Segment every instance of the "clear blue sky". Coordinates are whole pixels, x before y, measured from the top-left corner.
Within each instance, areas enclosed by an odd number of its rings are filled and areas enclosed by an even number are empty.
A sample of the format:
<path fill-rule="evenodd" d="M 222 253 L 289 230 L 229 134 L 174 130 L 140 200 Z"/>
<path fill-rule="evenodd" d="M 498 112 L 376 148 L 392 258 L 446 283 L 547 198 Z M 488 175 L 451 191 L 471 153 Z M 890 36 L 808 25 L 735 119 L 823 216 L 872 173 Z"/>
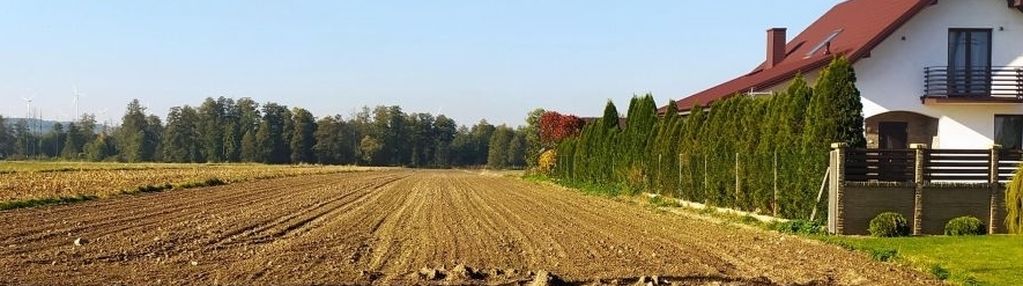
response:
<path fill-rule="evenodd" d="M 745 72 L 764 59 L 765 29 L 776 26 L 790 27 L 790 39 L 839 0 L 654 1 L 531 0 L 519 1 L 379 1 L 0 1 L 0 115 L 21 117 L 26 113 L 22 96 L 35 96 L 34 106 L 48 119 L 67 118 L 73 114 L 72 86 L 77 84 L 83 94 L 81 112 L 94 113 L 108 109 L 106 117 L 119 117 L 128 99 L 139 98 L 154 113 L 163 117 L 171 106 L 200 103 L 207 96 L 250 97 L 260 102 L 270 101 L 307 108 L 319 116 L 340 113 L 346 116 L 362 105 L 400 105 L 410 112 L 443 112 L 465 125 L 484 118 L 493 123 L 522 124 L 525 113 L 537 107 L 583 115 L 599 115 L 606 99 L 613 99 L 622 111 L 632 95 L 652 92 L 659 102 L 685 96 Z"/>

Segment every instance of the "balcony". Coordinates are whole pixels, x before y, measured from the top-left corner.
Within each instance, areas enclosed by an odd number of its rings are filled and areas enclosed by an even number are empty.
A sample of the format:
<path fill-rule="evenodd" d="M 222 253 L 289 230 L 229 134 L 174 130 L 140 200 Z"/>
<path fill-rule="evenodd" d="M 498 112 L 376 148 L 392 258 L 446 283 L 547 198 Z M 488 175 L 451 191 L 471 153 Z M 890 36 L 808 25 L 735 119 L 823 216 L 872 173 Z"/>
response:
<path fill-rule="evenodd" d="M 1023 67 L 1012 66 L 972 67 L 968 68 L 958 67 L 936 66 L 938 67 L 926 67 L 924 72 L 925 90 L 922 98 L 923 104 L 943 104 L 947 103 L 962 104 L 1010 104 L 1023 103 Z"/>

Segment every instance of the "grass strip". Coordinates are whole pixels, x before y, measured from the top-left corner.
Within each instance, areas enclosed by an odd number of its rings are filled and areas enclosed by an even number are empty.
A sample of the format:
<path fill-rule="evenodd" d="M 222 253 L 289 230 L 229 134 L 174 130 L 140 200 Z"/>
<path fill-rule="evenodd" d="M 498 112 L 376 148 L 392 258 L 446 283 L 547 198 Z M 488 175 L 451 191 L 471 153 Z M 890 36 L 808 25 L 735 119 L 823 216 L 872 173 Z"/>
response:
<path fill-rule="evenodd" d="M 50 198 L 30 199 L 4 202 L 0 202 L 0 211 L 22 208 L 35 207 L 49 205 L 68 204 L 93 200 L 98 199 L 98 196 L 88 195 L 79 195 L 75 196 Z"/>

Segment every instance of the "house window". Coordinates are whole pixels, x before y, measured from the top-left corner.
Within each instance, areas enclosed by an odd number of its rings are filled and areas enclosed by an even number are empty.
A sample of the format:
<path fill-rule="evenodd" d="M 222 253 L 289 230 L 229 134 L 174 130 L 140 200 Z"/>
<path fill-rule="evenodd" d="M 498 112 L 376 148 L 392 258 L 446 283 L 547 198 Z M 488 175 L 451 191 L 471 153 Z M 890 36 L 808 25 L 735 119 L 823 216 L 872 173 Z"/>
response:
<path fill-rule="evenodd" d="M 958 96 L 990 96 L 990 76 L 992 45 L 992 34 L 991 29 L 949 29 L 948 52 L 949 56 L 948 63 L 949 74 L 948 78 L 951 95 Z"/>
<path fill-rule="evenodd" d="M 995 144 L 1001 145 L 1003 148 L 1017 150 L 1023 148 L 1023 115 L 996 115 L 994 123 L 995 130 L 994 135 Z"/>

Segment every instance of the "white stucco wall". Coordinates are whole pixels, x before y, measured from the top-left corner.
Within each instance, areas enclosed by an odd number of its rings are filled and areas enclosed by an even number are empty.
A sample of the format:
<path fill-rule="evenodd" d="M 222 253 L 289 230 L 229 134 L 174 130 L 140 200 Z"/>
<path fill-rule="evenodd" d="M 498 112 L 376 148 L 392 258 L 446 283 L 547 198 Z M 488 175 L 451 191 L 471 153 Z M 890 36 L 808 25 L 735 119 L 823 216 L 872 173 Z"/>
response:
<path fill-rule="evenodd" d="M 940 0 L 937 5 L 929 6 L 890 36 L 873 50 L 870 57 L 862 59 L 854 65 L 858 78 L 857 85 L 863 97 L 864 116 L 869 117 L 890 111 L 912 111 L 939 119 L 938 134 L 934 142 L 935 148 L 989 148 L 993 142 L 994 114 L 1023 114 L 1023 104 L 962 104 L 924 105 L 919 98 L 923 95 L 924 68 L 930 66 L 948 66 L 948 29 L 953 28 L 992 28 L 992 66 L 1023 66 L 1023 15 L 1020 11 L 1008 8 L 1005 0 Z"/>

